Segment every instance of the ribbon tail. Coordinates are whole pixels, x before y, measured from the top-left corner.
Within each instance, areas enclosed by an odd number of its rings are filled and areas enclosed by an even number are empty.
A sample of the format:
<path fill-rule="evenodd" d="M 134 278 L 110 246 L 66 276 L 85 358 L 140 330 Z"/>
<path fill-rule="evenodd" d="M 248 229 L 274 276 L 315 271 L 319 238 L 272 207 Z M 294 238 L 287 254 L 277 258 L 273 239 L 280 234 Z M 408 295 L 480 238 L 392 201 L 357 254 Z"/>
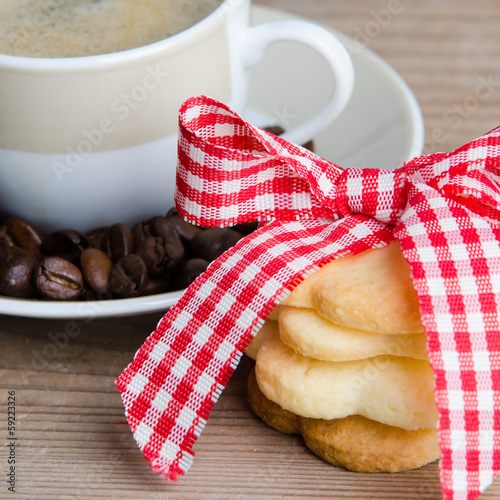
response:
<path fill-rule="evenodd" d="M 124 404 L 128 421 L 138 445 L 154 470 L 171 479 L 185 473 L 191 465 L 194 453 L 192 448 L 205 425 L 210 413 L 246 348 L 276 304 L 284 298 L 307 275 L 338 256 L 358 253 L 366 249 L 385 245 L 394 239 L 391 232 L 382 224 L 364 216 L 353 216 L 333 223 L 329 220 L 314 220 L 284 223 L 272 222 L 246 237 L 209 266 L 208 270 L 190 286 L 176 305 L 171 308 L 116 382 Z"/>
<path fill-rule="evenodd" d="M 426 184 L 409 178 L 408 206 L 394 232 L 411 267 L 414 286 L 419 297 L 422 321 L 428 338 L 428 353 L 435 377 L 435 397 L 439 415 L 439 439 L 441 450 L 440 473 L 444 500 L 474 500 L 489 486 L 500 469 L 500 389 L 498 382 L 500 363 L 499 307 L 500 303 L 500 228 Z"/>

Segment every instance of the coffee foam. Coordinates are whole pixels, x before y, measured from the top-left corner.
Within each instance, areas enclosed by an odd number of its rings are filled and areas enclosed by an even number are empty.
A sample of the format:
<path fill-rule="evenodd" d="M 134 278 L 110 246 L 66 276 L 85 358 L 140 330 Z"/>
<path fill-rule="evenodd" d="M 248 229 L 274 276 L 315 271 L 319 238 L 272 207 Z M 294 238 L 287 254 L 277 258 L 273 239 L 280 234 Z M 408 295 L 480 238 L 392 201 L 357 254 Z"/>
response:
<path fill-rule="evenodd" d="M 71 0 L 0 0 L 0 11 L 2 15 L 0 22 L 0 53 L 28 57 L 76 57 L 116 52 L 147 45 L 174 35 L 199 22 L 221 4 L 221 0 L 135 0 Z"/>

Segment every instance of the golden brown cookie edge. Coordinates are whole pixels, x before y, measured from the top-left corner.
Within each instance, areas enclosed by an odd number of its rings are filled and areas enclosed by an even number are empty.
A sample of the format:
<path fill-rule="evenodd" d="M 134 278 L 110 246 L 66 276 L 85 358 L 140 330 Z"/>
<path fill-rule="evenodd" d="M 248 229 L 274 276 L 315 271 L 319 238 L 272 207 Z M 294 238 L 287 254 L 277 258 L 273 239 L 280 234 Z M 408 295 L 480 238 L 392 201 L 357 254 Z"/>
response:
<path fill-rule="evenodd" d="M 248 378 L 248 397 L 252 411 L 268 425 L 281 433 L 301 434 L 308 448 L 320 458 L 333 465 L 357 472 L 400 472 L 418 468 L 440 458 L 440 450 L 436 431 L 431 429 L 423 429 L 415 431 L 409 431 L 377 422 L 358 415 L 331 420 L 305 418 L 283 409 L 264 395 L 258 385 L 254 368 Z"/>

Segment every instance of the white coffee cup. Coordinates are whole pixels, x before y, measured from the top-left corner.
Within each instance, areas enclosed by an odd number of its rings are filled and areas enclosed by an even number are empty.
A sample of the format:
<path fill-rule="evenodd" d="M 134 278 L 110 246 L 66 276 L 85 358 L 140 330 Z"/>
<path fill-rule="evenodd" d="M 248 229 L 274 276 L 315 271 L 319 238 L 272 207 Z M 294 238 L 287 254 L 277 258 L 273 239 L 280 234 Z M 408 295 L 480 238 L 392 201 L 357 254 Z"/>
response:
<path fill-rule="evenodd" d="M 188 97 L 204 94 L 224 102 L 237 112 L 244 113 L 247 99 L 250 71 L 273 42 L 287 40 L 307 44 L 322 54 L 333 72 L 335 85 L 322 110 L 286 134 L 285 138 L 299 144 L 311 139 L 338 116 L 349 100 L 353 87 L 354 73 L 350 58 L 343 46 L 329 31 L 306 21 L 292 20 L 272 22 L 250 27 L 250 0 L 225 0 L 217 10 L 196 25 L 170 38 L 142 47 L 109 54 L 66 58 L 37 58 L 0 55 L 0 213 L 24 217 L 46 232 L 65 227 L 84 231 L 118 222 L 130 225 L 155 215 L 164 214 L 173 204 L 175 174 L 178 109 Z"/>

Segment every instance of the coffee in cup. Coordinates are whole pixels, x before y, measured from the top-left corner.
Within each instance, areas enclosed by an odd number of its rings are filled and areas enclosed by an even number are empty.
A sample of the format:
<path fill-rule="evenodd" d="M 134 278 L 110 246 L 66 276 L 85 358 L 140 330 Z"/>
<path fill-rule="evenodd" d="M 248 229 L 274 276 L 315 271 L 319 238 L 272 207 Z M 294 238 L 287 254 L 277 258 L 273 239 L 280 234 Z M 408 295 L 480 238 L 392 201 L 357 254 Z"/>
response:
<path fill-rule="evenodd" d="M 80 57 L 117 52 L 150 44 L 177 34 L 204 19 L 221 4 L 221 0 L 126 0 L 17 0 L 0 0 L 0 11 L 2 15 L 0 22 L 0 53 L 14 56 L 51 58 L 70 57 Z"/>

